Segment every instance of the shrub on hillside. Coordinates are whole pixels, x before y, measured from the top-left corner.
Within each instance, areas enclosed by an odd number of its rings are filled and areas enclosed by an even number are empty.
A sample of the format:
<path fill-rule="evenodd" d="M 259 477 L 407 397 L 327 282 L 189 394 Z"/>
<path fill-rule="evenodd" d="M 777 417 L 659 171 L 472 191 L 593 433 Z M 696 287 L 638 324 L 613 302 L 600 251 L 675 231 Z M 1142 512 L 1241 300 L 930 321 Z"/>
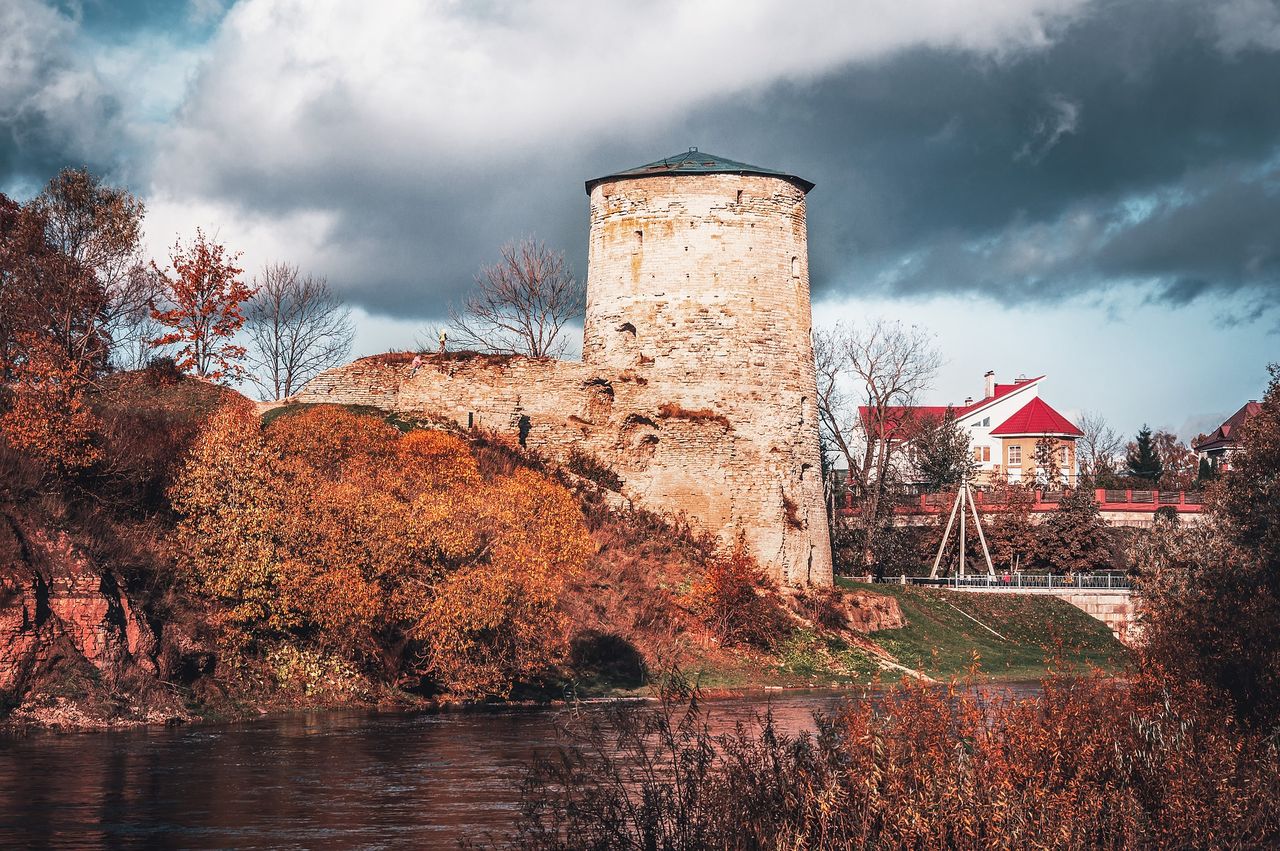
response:
<path fill-rule="evenodd" d="M 732 549 L 711 559 L 707 565 L 705 575 L 692 589 L 693 610 L 701 620 L 722 643 L 729 646 L 744 644 L 766 649 L 774 647 L 791 632 L 791 621 L 780 602 L 776 588 L 768 580 L 748 550 L 744 539 L 740 536 Z"/>
<path fill-rule="evenodd" d="M 59 473 L 74 473 L 90 466 L 101 458 L 99 435 L 101 425 L 88 402 L 88 387 L 92 378 L 91 372 L 48 343 L 31 344 L 28 357 L 13 370 L 14 376 L 5 410 L 0 415 L 0 437 L 11 446 Z"/>
<path fill-rule="evenodd" d="M 568 470 L 607 490 L 620 493 L 624 482 L 611 468 L 601 462 L 591 454 L 575 448 L 571 452 L 566 465 Z"/>
<path fill-rule="evenodd" d="M 836 587 L 823 588 L 811 587 L 793 595 L 790 600 L 794 610 L 803 617 L 822 627 L 832 630 L 844 629 L 848 625 L 849 618 L 845 603 L 845 593 Z"/>
<path fill-rule="evenodd" d="M 573 498 L 562 488 L 526 468 L 485 479 L 466 443 L 454 435 L 425 430 L 402 433 L 378 418 L 324 405 L 276 418 L 264 429 L 249 405 L 229 405 L 212 418 L 173 489 L 173 503 L 182 517 L 178 527 L 179 565 L 200 592 L 217 603 L 218 621 L 229 644 L 246 648 L 277 640 L 308 642 L 323 650 L 341 653 L 392 678 L 424 675 L 460 696 L 506 695 L 513 683 L 547 671 L 564 653 L 567 639 L 555 605 L 566 581 L 580 572 L 593 547 Z"/>

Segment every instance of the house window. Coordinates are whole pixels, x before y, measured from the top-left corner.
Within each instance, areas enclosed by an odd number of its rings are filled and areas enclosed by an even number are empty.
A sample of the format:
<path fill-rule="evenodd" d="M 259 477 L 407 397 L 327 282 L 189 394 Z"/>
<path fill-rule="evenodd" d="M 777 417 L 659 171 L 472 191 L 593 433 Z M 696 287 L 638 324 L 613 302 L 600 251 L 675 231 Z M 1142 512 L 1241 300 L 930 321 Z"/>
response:
<path fill-rule="evenodd" d="M 974 447 L 974 461 L 978 462 L 982 461 L 982 449 L 979 447 Z"/>
<path fill-rule="evenodd" d="M 982 427 L 990 427 L 990 417 L 985 417 L 982 421 Z"/>
<path fill-rule="evenodd" d="M 982 461 L 987 462 L 991 461 L 991 451 L 989 446 L 983 446 L 982 449 Z"/>
<path fill-rule="evenodd" d="M 1019 445 L 1012 445 L 1008 447 L 1008 466 L 1021 466 L 1021 461 L 1022 447 Z"/>
<path fill-rule="evenodd" d="M 1065 467 L 1069 465 L 1069 449 L 1064 445 L 1060 450 L 1060 466 Z"/>

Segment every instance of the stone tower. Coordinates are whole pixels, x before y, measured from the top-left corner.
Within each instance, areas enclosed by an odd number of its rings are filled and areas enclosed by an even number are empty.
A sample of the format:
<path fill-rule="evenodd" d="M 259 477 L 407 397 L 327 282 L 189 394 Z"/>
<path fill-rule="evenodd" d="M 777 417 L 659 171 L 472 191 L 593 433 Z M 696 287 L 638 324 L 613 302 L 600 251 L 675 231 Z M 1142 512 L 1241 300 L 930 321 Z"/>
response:
<path fill-rule="evenodd" d="M 571 469 L 608 468 L 597 480 L 614 498 L 685 520 L 731 545 L 741 534 L 769 575 L 786 585 L 831 584 L 832 564 L 821 475 L 806 244 L 805 196 L 813 184 L 793 176 L 692 151 L 653 164 L 591 180 L 588 291 L 582 362 L 455 352 L 426 356 L 415 370 L 411 352 L 376 355 L 323 373 L 310 381 L 292 401 L 367 405 L 450 420 L 463 428 L 482 429 L 538 453 L 558 458 Z"/>
<path fill-rule="evenodd" d="M 683 481 L 665 479 L 654 485 L 684 494 L 693 513 L 708 516 L 723 535 L 742 533 L 761 560 L 774 564 L 787 582 L 831 581 L 831 557 L 821 476 L 808 268 L 805 197 L 814 184 L 796 176 L 739 163 L 692 149 L 686 153 L 586 182 L 590 203 L 589 265 L 583 349 L 583 364 L 602 370 L 641 370 L 654 391 L 667 392 L 675 405 L 727 419 L 731 431 L 722 438 L 733 446 L 706 453 L 716 467 L 700 470 L 696 451 L 687 457 Z M 702 490 L 724 487 L 732 498 L 708 502 Z"/>

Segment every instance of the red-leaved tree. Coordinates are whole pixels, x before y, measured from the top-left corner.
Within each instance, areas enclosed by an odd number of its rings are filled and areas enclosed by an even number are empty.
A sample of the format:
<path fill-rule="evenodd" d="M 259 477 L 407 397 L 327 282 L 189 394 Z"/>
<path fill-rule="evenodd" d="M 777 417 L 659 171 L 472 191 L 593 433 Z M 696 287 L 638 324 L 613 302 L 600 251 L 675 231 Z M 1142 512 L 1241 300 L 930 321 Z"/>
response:
<path fill-rule="evenodd" d="M 238 379 L 246 372 L 240 362 L 245 356 L 246 348 L 231 342 L 245 321 L 242 307 L 256 292 L 239 279 L 244 270 L 236 265 L 240 254 L 229 254 L 223 245 L 207 238 L 201 229 L 197 229 L 196 236 L 186 247 L 178 240 L 171 251 L 172 277 L 153 263 L 162 287 L 164 307 L 152 306 L 151 317 L 168 329 L 167 333 L 151 341 L 152 346 L 177 346 L 175 361 L 179 368 L 211 380 Z"/>

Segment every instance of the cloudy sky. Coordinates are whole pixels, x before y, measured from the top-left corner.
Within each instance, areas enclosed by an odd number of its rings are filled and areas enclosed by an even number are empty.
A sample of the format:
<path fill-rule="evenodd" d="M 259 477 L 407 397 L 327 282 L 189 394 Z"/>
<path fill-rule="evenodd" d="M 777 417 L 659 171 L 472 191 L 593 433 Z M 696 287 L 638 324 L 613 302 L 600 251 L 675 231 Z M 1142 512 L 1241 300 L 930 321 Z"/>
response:
<path fill-rule="evenodd" d="M 585 272 L 587 202 L 583 180 L 696 147 L 730 158 L 791 171 L 818 184 L 808 200 L 816 324 L 884 315 L 929 327 L 947 358 L 932 401 L 958 401 L 981 390 L 981 375 L 1049 374 L 1043 394 L 1066 414 L 1097 409 L 1127 433 L 1146 421 L 1193 437 L 1263 392 L 1267 360 L 1280 360 L 1280 0 L 882 0 L 683 2 L 244 0 L 3 0 L 0 4 L 0 192 L 27 198 L 63 165 L 85 165 L 146 199 L 148 240 L 158 258 L 175 237 L 203 226 L 243 253 L 249 269 L 282 258 L 327 277 L 357 309 L 360 354 L 411 345 L 418 330 L 434 325 L 503 241 L 529 232 L 564 250 Z"/>

